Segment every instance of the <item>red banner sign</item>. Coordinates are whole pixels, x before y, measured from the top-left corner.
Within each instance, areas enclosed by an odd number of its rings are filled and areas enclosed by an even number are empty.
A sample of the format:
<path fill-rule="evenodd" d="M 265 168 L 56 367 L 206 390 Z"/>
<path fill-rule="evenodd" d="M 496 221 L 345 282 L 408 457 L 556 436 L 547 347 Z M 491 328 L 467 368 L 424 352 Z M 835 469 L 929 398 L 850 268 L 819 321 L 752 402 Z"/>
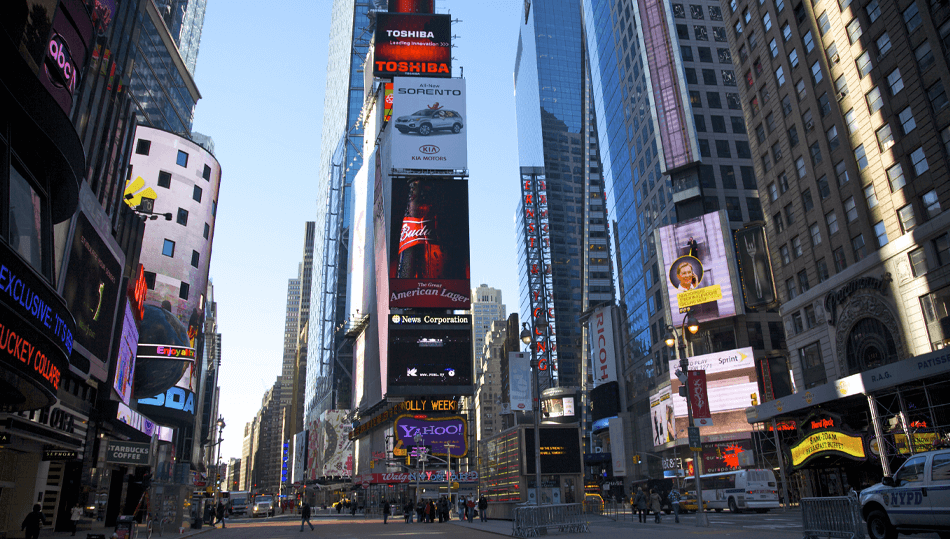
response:
<path fill-rule="evenodd" d="M 711 410 L 707 392 L 706 377 L 706 372 L 703 370 L 688 370 L 687 384 L 688 396 L 692 410 L 694 427 L 712 426 Z"/>

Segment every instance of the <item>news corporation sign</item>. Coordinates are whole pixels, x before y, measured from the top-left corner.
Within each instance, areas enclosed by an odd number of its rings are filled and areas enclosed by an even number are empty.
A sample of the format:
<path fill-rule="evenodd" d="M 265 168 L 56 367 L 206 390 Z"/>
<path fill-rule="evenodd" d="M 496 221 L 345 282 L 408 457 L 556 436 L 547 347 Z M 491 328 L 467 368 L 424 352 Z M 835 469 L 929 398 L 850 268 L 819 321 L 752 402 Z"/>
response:
<path fill-rule="evenodd" d="M 467 169 L 467 139 L 468 121 L 466 109 L 466 88 L 465 79 L 405 77 L 395 77 L 393 85 L 392 126 L 392 168 L 397 169 L 408 169 L 428 171 L 437 174 Z"/>

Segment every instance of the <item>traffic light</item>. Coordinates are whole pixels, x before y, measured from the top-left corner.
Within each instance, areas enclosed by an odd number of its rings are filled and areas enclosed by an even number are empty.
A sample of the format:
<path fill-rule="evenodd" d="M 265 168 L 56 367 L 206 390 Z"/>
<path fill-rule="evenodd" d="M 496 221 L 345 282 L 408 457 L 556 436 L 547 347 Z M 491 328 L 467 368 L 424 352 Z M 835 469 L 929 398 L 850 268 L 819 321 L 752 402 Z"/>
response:
<path fill-rule="evenodd" d="M 758 402 L 757 395 L 756 393 L 752 393 L 750 396 L 751 400 L 751 405 L 753 406 L 757 406 Z"/>
<path fill-rule="evenodd" d="M 641 460 L 640 461 L 640 456 L 639 454 L 635 454 L 631 457 L 633 458 L 633 463 L 636 464 L 640 464 Z"/>
<path fill-rule="evenodd" d="M 371 459 L 370 464 L 370 468 L 371 470 L 374 469 L 375 463 L 375 459 Z"/>

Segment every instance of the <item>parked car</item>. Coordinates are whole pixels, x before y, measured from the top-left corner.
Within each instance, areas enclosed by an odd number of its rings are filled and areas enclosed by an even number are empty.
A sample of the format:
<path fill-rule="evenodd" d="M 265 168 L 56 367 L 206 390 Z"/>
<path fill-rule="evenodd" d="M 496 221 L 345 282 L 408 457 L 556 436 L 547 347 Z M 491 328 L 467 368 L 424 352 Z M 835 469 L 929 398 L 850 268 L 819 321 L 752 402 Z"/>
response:
<path fill-rule="evenodd" d="M 896 539 L 898 534 L 936 532 L 941 539 L 950 539 L 950 449 L 915 454 L 907 459 L 893 476 L 885 476 L 881 482 L 862 491 L 859 496 L 862 514 L 867 524 L 867 529 L 870 539 Z"/>
<path fill-rule="evenodd" d="M 416 132 L 420 135 L 427 136 L 431 134 L 435 131 L 450 131 L 457 134 L 464 128 L 462 116 L 458 112 L 450 110 L 444 109 L 435 110 L 431 109 L 424 109 L 407 116 L 401 116 L 396 119 L 395 126 L 401 133 L 405 134 L 411 132 Z"/>

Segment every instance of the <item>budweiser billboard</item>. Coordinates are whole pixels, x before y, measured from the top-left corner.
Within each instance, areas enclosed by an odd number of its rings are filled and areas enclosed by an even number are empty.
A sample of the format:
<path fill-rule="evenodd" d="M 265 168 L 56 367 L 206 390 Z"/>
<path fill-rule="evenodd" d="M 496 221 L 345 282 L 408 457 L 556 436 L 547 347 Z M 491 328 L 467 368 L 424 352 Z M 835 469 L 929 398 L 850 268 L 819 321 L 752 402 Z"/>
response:
<path fill-rule="evenodd" d="M 373 49 L 373 76 L 386 78 L 402 75 L 436 77 L 451 77 L 451 16 L 438 14 L 402 14 L 379 12 L 376 17 L 375 45 Z"/>
<path fill-rule="evenodd" d="M 393 178 L 392 183 L 389 274 L 389 307 L 395 308 L 471 309 L 470 285 L 468 185 L 466 180 L 407 178 Z"/>

